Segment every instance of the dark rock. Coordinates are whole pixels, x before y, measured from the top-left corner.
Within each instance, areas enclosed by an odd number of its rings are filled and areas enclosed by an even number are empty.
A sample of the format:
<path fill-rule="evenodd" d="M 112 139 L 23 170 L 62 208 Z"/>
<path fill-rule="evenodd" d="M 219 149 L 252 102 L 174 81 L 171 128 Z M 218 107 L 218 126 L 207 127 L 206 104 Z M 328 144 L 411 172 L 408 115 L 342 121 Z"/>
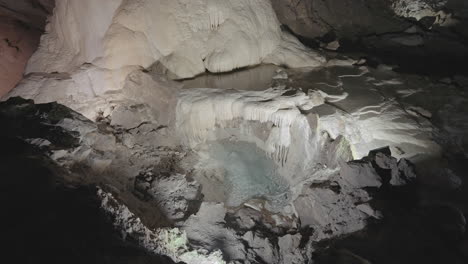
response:
<path fill-rule="evenodd" d="M 12 98 L 5 102 L 0 102 L 0 121 L 2 124 L 2 128 L 0 131 L 0 137 L 5 138 L 36 139 L 37 138 L 46 139 L 52 143 L 51 149 L 61 149 L 70 148 L 78 146 L 79 138 L 79 133 L 75 131 L 69 131 L 58 124 L 65 119 L 72 119 L 87 124 L 92 124 L 92 122 L 81 115 L 66 107 L 56 103 L 40 104 L 36 105 L 32 100 L 27 100 L 18 98 Z"/>
<path fill-rule="evenodd" d="M 317 43 L 325 42 L 320 46 L 324 46 L 338 39 L 340 44 L 339 52 L 353 53 L 364 53 L 368 57 L 374 57 L 386 64 L 398 66 L 397 71 L 432 75 L 446 76 L 454 73 L 467 74 L 465 63 L 468 57 L 468 1 L 458 0 L 439 1 L 427 0 L 411 1 L 414 6 L 405 9 L 405 1 L 389 0 L 272 0 L 273 6 L 281 23 L 299 37 L 303 42 L 312 47 L 317 48 Z M 425 8 L 431 9 L 426 13 Z"/>
<path fill-rule="evenodd" d="M 405 29 L 408 23 L 402 19 L 397 18 L 390 8 L 389 1 L 370 0 L 364 1 L 344 0 L 327 0 L 323 1 L 309 0 L 273 0 L 271 1 L 281 23 L 286 24 L 292 31 L 298 35 L 309 38 L 323 37 L 332 32 L 339 38 L 353 38 L 359 36 L 374 34 L 380 34 L 386 32 L 393 32 Z"/>
<path fill-rule="evenodd" d="M 0 187 L 0 201 L 2 212 L 0 223 L 4 227 L 1 238 L 3 258 L 19 263 L 152 263 L 173 263 L 169 258 L 153 255 L 131 242 L 122 240 L 120 234 L 100 208 L 101 203 L 96 194 L 96 186 L 71 186 L 63 181 L 64 175 L 68 173 L 59 167 L 40 150 L 19 139 L 6 137 L 4 133 L 0 137 L 0 175 L 3 181 Z M 33 106 L 30 101 L 15 99 L 0 106 L 3 111 L 7 105 L 10 109 L 15 107 L 15 102 L 18 109 L 38 111 L 41 107 Z M 31 121 L 32 116 L 21 115 L 14 111 L 16 122 L 26 122 L 20 118 L 30 118 L 25 121 Z M 0 120 L 2 124 L 2 132 L 8 131 L 11 123 L 4 123 L 4 115 Z M 47 108 L 62 109 L 50 104 Z M 47 133 L 55 133 L 54 129 L 50 129 Z"/>

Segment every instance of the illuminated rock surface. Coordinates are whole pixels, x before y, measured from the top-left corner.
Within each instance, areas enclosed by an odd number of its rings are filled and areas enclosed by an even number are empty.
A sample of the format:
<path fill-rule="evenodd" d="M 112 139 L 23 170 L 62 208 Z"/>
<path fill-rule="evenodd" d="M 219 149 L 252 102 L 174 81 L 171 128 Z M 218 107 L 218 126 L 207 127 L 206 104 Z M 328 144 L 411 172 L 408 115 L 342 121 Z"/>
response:
<path fill-rule="evenodd" d="M 116 219 L 115 225 L 126 237 L 130 237 L 150 251 L 190 263 L 216 259 L 244 262 L 259 259 L 272 263 L 303 263 L 310 258 L 317 242 L 362 230 L 370 220 L 384 217 L 381 210 L 374 207 L 375 192 L 368 189 L 382 190 L 415 182 L 414 166 L 402 156 L 419 163 L 436 154 L 440 148 L 429 133 L 433 128 L 427 119 L 431 112 L 427 106 L 415 107 L 411 104 L 402 112 L 400 103 L 423 91 L 402 85 L 406 77 L 387 71 L 375 71 L 364 68 L 337 67 L 319 70 L 280 70 L 271 72 L 271 88 L 257 91 L 208 88 L 200 89 L 192 82 L 192 88 L 181 88 L 176 96 L 172 96 L 172 113 L 159 114 L 165 106 L 138 103 L 124 97 L 106 112 L 94 123 L 63 107 L 54 104 L 35 106 L 28 102 L 11 99 L 3 104 L 2 116 L 8 120 L 11 133 L 25 131 L 20 136 L 41 149 L 50 149 L 50 158 L 71 172 L 64 178 L 76 184 L 98 184 L 107 190 L 98 192 L 105 203 L 114 206 L 107 209 Z M 138 72 L 131 83 L 137 86 L 155 81 L 148 73 Z M 48 131 L 21 129 L 26 125 L 39 128 L 43 126 L 56 129 L 62 141 Z M 365 101 L 359 97 L 362 87 L 375 92 L 377 97 L 368 96 Z M 450 172 L 432 172 L 434 177 L 416 178 L 421 182 Z M 457 187 L 457 176 L 452 176 L 453 180 L 445 186 Z M 285 83 L 297 87 L 302 86 L 302 90 L 286 89 Z M 391 148 L 367 153 L 373 149 L 384 146 Z M 109 204 L 110 193 L 119 199 Z M 179 241 L 175 247 L 166 241 Z M 323 77 L 309 79 L 311 75 Z M 349 120 L 345 127 L 342 120 Z"/>
<path fill-rule="evenodd" d="M 440 61 L 429 76 L 405 74 L 402 67 L 409 64 L 386 65 L 369 50 L 369 45 L 383 53 L 388 49 L 409 61 L 418 56 L 430 55 L 434 48 L 447 47 L 438 55 L 457 54 L 462 61 L 465 48 L 461 40 L 464 13 L 454 10 L 454 1 L 400 1 L 355 3 L 350 1 L 274 1 L 262 0 L 220 1 L 150 0 L 59 1 L 42 38 L 40 47 L 28 64 L 27 74 L 0 104 L 0 175 L 6 175 L 6 200 L 12 201 L 16 191 L 32 201 L 31 209 L 40 222 L 30 224 L 21 209 L 27 202 L 7 207 L 7 226 L 16 226 L 4 236 L 14 242 L 12 248 L 29 248 L 17 241 L 30 234 L 36 224 L 52 231 L 43 244 L 45 250 L 60 250 L 58 239 L 61 233 L 43 222 L 53 216 L 61 217 L 69 210 L 94 215 L 89 222 L 75 216 L 80 232 L 71 233 L 71 247 L 84 252 L 77 262 L 91 262 L 95 250 L 103 248 L 103 258 L 117 245 L 120 250 L 116 257 L 130 252 L 124 263 L 140 263 L 132 258 L 141 256 L 141 262 L 228 263 L 419 263 L 466 262 L 466 186 L 464 176 L 468 162 L 467 79 Z M 45 185 L 72 194 L 67 210 L 49 208 L 63 196 L 53 194 L 50 202 L 42 190 Z M 299 31 L 319 37 L 312 40 L 300 38 L 317 50 L 308 49 L 295 36 Z M 366 50 L 353 50 L 344 37 L 350 37 Z M 311 27 L 303 15 L 318 16 Z M 40 247 L 31 251 L 31 258 L 41 255 Z M 279 11 L 278 4 L 298 4 Z M 96 232 L 95 222 L 103 225 L 104 233 Z"/>
<path fill-rule="evenodd" d="M 180 78 L 192 77 L 207 70 L 211 72 L 223 72 L 246 66 L 256 65 L 266 60 L 291 66 L 320 66 L 325 60 L 319 55 L 306 48 L 292 37 L 287 37 L 281 31 L 277 20 L 269 1 L 170 1 L 166 0 L 156 1 L 143 0 L 130 2 L 117 0 L 87 1 L 66 0 L 58 2 L 54 14 L 48 27 L 48 33 L 42 40 L 40 49 L 30 61 L 27 72 L 72 72 L 85 63 L 90 63 L 107 70 L 117 70 L 127 66 L 135 66 L 148 67 L 158 61 Z M 287 56 L 277 57 L 279 53 Z M 87 19 L 81 20 L 84 15 Z"/>

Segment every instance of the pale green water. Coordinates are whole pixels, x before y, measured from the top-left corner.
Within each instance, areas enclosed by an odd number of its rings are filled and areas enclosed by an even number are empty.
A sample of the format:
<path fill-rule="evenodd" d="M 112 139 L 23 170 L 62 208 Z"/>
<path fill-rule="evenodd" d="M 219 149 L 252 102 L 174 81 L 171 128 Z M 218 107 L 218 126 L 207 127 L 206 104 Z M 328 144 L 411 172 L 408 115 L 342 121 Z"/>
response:
<path fill-rule="evenodd" d="M 207 143 L 205 150 L 208 155 L 208 160 L 202 162 L 205 164 L 210 164 L 206 166 L 218 166 L 224 170 L 224 190 L 226 197 L 225 205 L 232 206 L 238 206 L 252 198 L 264 198 L 270 201 L 272 205 L 285 205 L 288 195 L 289 187 L 284 179 L 276 171 L 277 165 L 252 143 L 224 140 L 223 141 Z"/>

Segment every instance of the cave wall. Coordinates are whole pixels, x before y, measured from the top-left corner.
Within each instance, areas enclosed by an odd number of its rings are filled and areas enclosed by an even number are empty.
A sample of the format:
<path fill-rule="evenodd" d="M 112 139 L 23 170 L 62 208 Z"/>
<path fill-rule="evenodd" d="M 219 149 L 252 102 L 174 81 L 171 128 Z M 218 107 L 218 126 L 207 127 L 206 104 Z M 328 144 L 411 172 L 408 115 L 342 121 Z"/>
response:
<path fill-rule="evenodd" d="M 441 1 L 425 0 L 309 0 L 271 0 L 274 8 L 281 23 L 288 26 L 295 34 L 311 39 L 323 37 L 329 33 L 339 38 L 360 38 L 366 36 L 402 31 L 415 24 L 423 26 L 429 30 L 433 30 L 432 26 L 450 26 L 460 33 L 466 34 L 466 21 L 468 17 L 468 3 L 463 0 L 447 0 Z"/>
<path fill-rule="evenodd" d="M 447 0 L 443 1 L 425 0 L 410 1 L 406 0 L 303 0 L 221 1 L 154 1 L 142 0 L 136 1 L 106 0 L 99 1 L 83 0 L 64 0 L 59 2 L 55 13 L 41 42 L 41 48 L 32 58 L 25 73 L 44 72 L 71 72 L 90 62 L 105 71 L 123 71 L 123 74 L 106 73 L 106 77 L 98 77 L 99 81 L 111 79 L 104 89 L 116 90 L 131 70 L 127 67 L 147 67 L 158 61 L 179 78 L 189 78 L 206 71 L 223 72 L 264 62 L 294 67 L 323 65 L 324 59 L 318 54 L 312 54 L 293 37 L 279 29 L 279 22 L 301 39 L 327 43 L 336 39 L 340 41 L 342 51 L 359 52 L 381 56 L 389 60 L 388 64 L 406 63 L 408 68 L 423 67 L 449 71 L 461 71 L 468 56 L 467 40 L 468 2 L 463 0 Z M 55 0 L 0 0 L 0 97 L 8 92 L 21 80 L 26 63 L 36 49 L 46 24 L 46 17 L 52 15 Z"/>
<path fill-rule="evenodd" d="M 468 57 L 468 2 L 463 0 L 355 0 L 272 0 L 273 6 L 281 23 L 309 45 L 326 47 L 328 43 L 337 40 L 340 45 L 340 51 L 351 53 L 362 53 L 365 57 L 370 55 L 387 64 L 398 65 L 402 71 L 427 74 L 440 74 L 467 73 L 463 64 Z"/>
<path fill-rule="evenodd" d="M 308 38 L 319 38 L 331 33 L 341 37 L 349 37 L 395 31 L 404 28 L 404 22 L 395 18 L 389 5 L 389 1 L 375 0 L 322 0 L 318 1 L 314 0 L 272 0 L 272 4 L 281 23 L 288 26 L 295 34 Z"/>
<path fill-rule="evenodd" d="M 322 67 L 326 62 L 325 56 L 319 51 L 314 51 L 305 46 L 291 34 L 282 30 L 269 0 L 214 1 L 210 0 L 191 1 L 185 0 L 100 0 L 63 0 L 58 2 L 46 28 L 46 32 L 41 38 L 39 48 L 30 59 L 26 68 L 26 76 L 4 99 L 15 96 L 31 99 L 38 103 L 59 102 L 92 119 L 102 112 L 109 113 L 113 101 L 129 97 L 126 93 L 131 83 L 138 83 L 139 92 L 131 95 L 132 99 L 144 100 L 142 94 L 153 89 L 149 82 L 134 80 L 132 76 L 140 76 L 141 72 L 147 74 L 173 73 L 155 78 L 162 80 L 169 76 L 179 79 L 191 78 L 206 72 L 228 72 L 235 69 L 267 63 L 291 67 Z"/>
<path fill-rule="evenodd" d="M 27 1 L 9 0 L 1 0 L 0 3 L 0 98 L 14 87 L 22 78 L 25 67 L 27 62 L 38 46 L 40 37 L 42 34 L 46 21 L 46 17 L 52 12 L 54 4 L 54 0 L 31 0 Z"/>

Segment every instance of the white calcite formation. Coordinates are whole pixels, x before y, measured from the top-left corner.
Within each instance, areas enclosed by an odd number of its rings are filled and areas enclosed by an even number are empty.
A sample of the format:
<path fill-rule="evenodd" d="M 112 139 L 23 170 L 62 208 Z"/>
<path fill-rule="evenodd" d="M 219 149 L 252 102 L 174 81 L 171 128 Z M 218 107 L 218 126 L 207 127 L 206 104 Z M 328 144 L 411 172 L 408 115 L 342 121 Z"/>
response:
<path fill-rule="evenodd" d="M 296 224 L 294 219 L 300 219 L 300 226 L 314 228 L 313 242 L 357 231 L 365 227 L 368 218 L 380 218 L 381 214 L 368 205 L 372 198 L 363 188 L 379 188 L 384 184 L 403 185 L 415 178 L 413 167 L 407 160 L 391 158 L 388 148 L 361 161 L 349 162 L 368 156 L 373 149 L 389 146 L 396 157 L 417 159 L 418 156 L 437 155 L 439 149 L 431 137 L 433 129 L 425 116 L 413 114 L 390 95 L 406 96 L 419 92 L 403 85 L 403 80 L 395 78 L 386 70 L 371 73 L 367 68 L 350 68 L 336 67 L 337 83 L 313 79 L 313 87 L 323 87 L 324 90 L 314 89 L 304 92 L 300 89 L 287 89 L 284 84 L 292 83 L 285 71 L 279 71 L 272 77 L 277 86 L 261 91 L 207 88 L 182 89 L 178 97 L 175 126 L 183 143 L 197 152 L 199 161 L 194 167 L 194 177 L 201 185 L 206 201 L 222 203 L 229 208 L 248 207 L 250 211 L 240 210 L 234 214 L 242 227 L 251 227 L 258 223 L 267 224 L 262 215 L 265 211 L 269 214 L 276 213 L 272 226 L 277 228 L 286 222 L 289 229 Z M 199 243 L 211 244 L 217 233 L 212 229 L 201 237 L 198 233 L 194 235 Z M 262 154 L 276 163 L 276 174 L 270 173 L 271 167 L 262 162 Z M 391 178 L 387 181 L 380 177 L 378 170 L 389 170 Z M 360 89 L 372 90 L 372 95 L 365 99 L 360 96 Z M 254 198 L 266 199 L 264 204 L 258 204 Z M 243 193 L 239 195 L 235 186 L 242 186 Z M 260 173 L 264 173 L 271 182 L 265 182 Z M 275 259 L 274 252 L 269 255 L 268 260 Z M 243 235 L 249 238 L 256 237 L 252 233 Z M 255 170 L 248 162 L 256 162 Z M 277 223 L 275 219 L 289 219 Z M 383 80 L 378 80 L 371 76 L 378 76 Z M 228 183 L 234 179 L 235 185 Z M 269 186 L 265 191 L 261 186 Z"/>
<path fill-rule="evenodd" d="M 305 115 L 302 115 L 300 109 L 310 109 L 315 105 L 306 94 L 299 92 L 293 96 L 281 96 L 288 91 L 281 86 L 263 91 L 244 91 L 209 89 L 195 89 L 183 90 L 180 94 L 176 112 L 177 120 L 176 126 L 180 129 L 181 135 L 191 147 L 209 140 L 216 140 L 221 138 L 216 134 L 216 128 L 228 128 L 233 126 L 232 122 L 246 122 L 238 127 L 242 131 L 239 136 L 241 140 L 251 141 L 266 152 L 279 163 L 287 162 L 289 148 L 293 140 L 292 134 L 295 128 L 303 132 L 303 141 L 308 143 L 310 131 L 309 124 Z M 249 127 L 249 122 L 269 123 L 270 132 L 262 139 L 255 135 L 256 131 Z"/>
<path fill-rule="evenodd" d="M 114 0 L 95 1 L 91 0 L 67 0 L 59 1 L 47 29 L 47 34 L 43 36 L 41 46 L 28 65 L 27 72 L 72 72 L 87 62 L 107 70 L 118 70 L 130 66 L 149 67 L 158 60 L 180 78 L 192 77 L 207 70 L 211 72 L 223 72 L 268 61 L 291 66 L 318 66 L 324 63 L 323 58 L 307 49 L 291 36 L 287 36 L 281 32 L 277 19 L 269 1 L 263 0 L 222 1 L 154 0 L 134 0 L 130 1 Z"/>
<path fill-rule="evenodd" d="M 150 111 L 146 113 L 140 113 L 138 118 L 144 118 L 166 124 L 170 118 L 171 111 L 166 111 L 170 105 L 174 104 L 179 85 L 162 77 L 149 75 L 134 67 L 127 67 L 116 71 L 106 70 L 89 65 L 85 65 L 72 73 L 36 73 L 28 75 L 20 82 L 16 88 L 3 98 L 4 100 L 15 96 L 31 99 L 38 103 L 58 102 L 67 106 L 93 120 L 102 115 L 107 116 L 114 112 L 123 112 L 130 105 L 151 105 Z M 114 122 L 122 122 L 117 120 L 123 118 L 119 116 Z M 136 108 L 133 112 L 140 112 Z M 130 124 L 120 124 L 126 126 Z"/>
<path fill-rule="evenodd" d="M 390 145 L 395 150 L 404 145 L 407 152 L 403 153 L 394 152 L 397 157 L 412 157 L 418 154 L 437 152 L 437 145 L 428 136 L 433 131 L 430 123 L 421 118 L 416 118 L 410 115 L 394 100 L 384 101 L 379 104 L 357 108 L 351 113 L 333 107 L 333 113 L 320 114 L 316 109 L 320 106 L 330 107 L 330 103 L 346 102 L 347 92 L 340 95 L 331 95 L 319 90 L 312 90 L 307 94 L 301 91 L 286 90 L 283 85 L 263 91 L 242 91 L 206 88 L 182 90 L 179 96 L 176 111 L 176 127 L 183 142 L 193 148 L 207 142 L 224 140 L 250 142 L 254 144 L 279 165 L 281 171 L 288 175 L 288 182 L 294 185 L 307 175 L 303 173 L 314 167 L 317 163 L 332 164 L 336 156 L 325 159 L 323 154 L 328 148 L 327 142 L 342 137 L 349 143 L 348 148 L 350 152 L 348 159 L 359 159 L 367 155 L 370 150 Z M 344 151 L 337 148 L 336 152 Z"/>
<path fill-rule="evenodd" d="M 352 114 L 338 109 L 332 114 L 318 114 L 320 107 L 346 100 L 349 94 L 331 95 L 319 90 L 311 90 L 307 94 L 299 90 L 288 90 L 282 85 L 262 91 L 238 91 L 230 89 L 215 89 L 203 88 L 182 90 L 179 96 L 176 111 L 176 128 L 183 143 L 198 152 L 199 162 L 195 167 L 195 180 L 200 182 L 207 201 L 223 203 L 230 208 L 250 204 L 253 198 L 263 197 L 266 201 L 264 206 L 250 205 L 261 215 L 262 210 L 279 213 L 279 218 L 300 219 L 302 228 L 309 226 L 315 229 L 313 240 L 317 241 L 335 236 L 349 233 L 362 229 L 369 217 L 379 218 L 380 214 L 376 212 L 367 204 L 371 198 L 362 188 L 372 187 L 379 188 L 383 183 L 372 162 L 348 162 L 368 155 L 373 148 L 404 143 L 415 147 L 413 154 L 428 151 L 432 146 L 426 138 L 417 138 L 424 126 L 412 120 L 393 102 L 388 102 L 388 107 L 378 106 L 360 109 Z M 378 166 L 392 171 L 391 185 L 401 185 L 406 183 L 408 178 L 414 178 L 410 165 L 403 160 L 399 164 L 396 159 L 378 154 L 375 159 Z M 271 167 L 261 161 L 260 155 L 265 155 L 276 163 L 275 173 L 271 173 Z M 206 237 L 197 239 L 210 244 L 215 236 L 205 232 Z M 262 217 L 247 217 L 241 224 L 251 226 L 249 219 L 257 219 Z M 236 186 L 242 186 L 243 193 L 237 192 Z M 250 160 L 256 163 L 255 169 L 249 165 Z M 371 117 L 375 111 L 379 117 Z M 249 145 L 256 145 L 257 151 Z M 261 178 L 269 178 L 270 183 Z M 316 188 L 313 183 L 321 183 Z M 267 190 L 263 190 L 262 186 L 268 186 Z"/>
<path fill-rule="evenodd" d="M 243 67 L 265 63 L 272 63 L 291 67 L 320 66 L 326 64 L 323 56 L 305 47 L 294 37 L 282 31 L 272 8 L 268 0 L 217 1 L 159 0 L 104 0 L 100 1 L 88 0 L 66 0 L 58 2 L 41 41 L 40 46 L 27 65 L 25 79 L 6 97 L 21 96 L 42 103 L 58 101 L 94 120 L 101 112 L 108 113 L 114 102 L 129 99 L 160 106 L 162 102 L 148 102 L 142 93 L 154 97 L 151 92 L 159 93 L 159 81 L 166 78 L 165 76 L 153 77 L 151 81 L 149 75 L 141 77 L 141 70 L 157 65 L 179 78 L 188 78 L 206 72 L 224 72 Z M 139 86 L 140 94 L 132 92 L 129 96 L 125 90 L 129 86 Z M 169 101 L 165 95 L 162 100 L 165 104 Z M 170 87 L 178 87 L 172 83 Z"/>
<path fill-rule="evenodd" d="M 359 159 L 367 155 L 370 150 L 386 146 L 397 147 L 404 144 L 409 151 L 406 155 L 395 153 L 399 157 L 410 157 L 418 153 L 436 153 L 437 149 L 437 145 L 428 136 L 432 131 L 432 127 L 429 122 L 417 120 L 408 114 L 398 103 L 390 101 L 375 105 L 359 108 L 354 113 L 337 112 L 320 118 L 321 123 L 333 139 L 342 135 L 351 143 L 354 158 Z"/>
<path fill-rule="evenodd" d="M 454 25 L 458 23 L 457 19 L 454 18 L 451 13 L 447 13 L 443 10 L 448 1 L 446 0 L 438 1 L 416 0 L 396 0 L 392 5 L 394 12 L 399 16 L 407 18 L 412 18 L 418 21 L 425 17 L 435 17 L 434 25 L 446 26 L 450 26 Z"/>
<path fill-rule="evenodd" d="M 241 144 L 246 142 L 255 146 L 278 166 L 273 173 L 267 172 L 268 177 L 278 184 L 261 183 L 261 186 L 268 186 L 268 193 L 262 193 L 261 187 L 256 188 L 249 193 L 267 196 L 273 195 L 277 198 L 270 199 L 275 203 L 283 205 L 290 198 L 279 195 L 284 186 L 295 186 L 308 177 L 308 173 L 320 162 L 323 150 L 328 138 L 318 123 L 318 118 L 314 113 L 306 114 L 302 113 L 309 110 L 324 102 L 319 100 L 314 101 L 311 97 L 300 91 L 288 90 L 281 86 L 261 91 L 242 91 L 205 88 L 182 90 L 179 96 L 176 111 L 176 122 L 175 127 L 178 132 L 183 144 L 192 148 L 202 148 L 197 151 L 202 154 L 201 164 L 197 165 L 207 174 L 206 170 L 226 169 L 237 175 L 258 175 L 257 170 L 250 166 L 248 161 L 240 162 L 255 151 L 255 147 L 248 151 L 239 146 L 232 148 L 228 144 Z M 237 196 L 227 195 L 227 204 L 236 205 L 241 201 Z M 254 184 L 245 182 L 246 186 L 235 184 L 231 189 L 240 188 L 247 193 Z M 269 172 L 268 165 L 261 166 L 263 159 L 253 156 L 248 160 L 258 160 L 258 168 L 262 167 Z M 229 166 L 222 165 L 227 162 L 233 163 L 238 162 L 230 171 Z M 283 180 L 278 179 L 275 173 L 285 176 Z M 237 176 L 227 177 L 223 177 L 227 181 Z M 203 149 L 205 143 L 208 143 L 207 151 Z"/>
<path fill-rule="evenodd" d="M 29 122 L 39 129 L 27 134 L 25 139 L 45 151 L 64 171 L 64 180 L 77 184 L 97 184 L 102 187 L 98 192 L 102 207 L 112 218 L 116 228 L 122 232 L 122 236 L 138 243 L 151 252 L 169 256 L 175 261 L 190 263 L 254 263 L 259 259 L 266 263 L 306 263 L 311 260 L 312 243 L 363 229 L 368 218 L 380 218 L 381 214 L 370 206 L 371 195 L 363 188 L 377 188 L 382 184 L 401 185 L 415 176 L 411 166 L 407 161 L 393 159 L 387 149 L 371 154 L 367 159 L 357 162 L 345 163 L 353 158 L 349 144 L 343 136 L 331 140 L 326 134 L 326 127 L 320 126 L 320 117 L 306 112 L 316 110 L 328 98 L 319 98 L 319 92 L 305 93 L 276 88 L 257 93 L 213 89 L 221 101 L 225 92 L 228 99 L 235 94 L 239 104 L 247 111 L 246 101 L 252 100 L 254 116 L 248 113 L 230 120 L 219 118 L 217 128 L 197 126 L 191 129 L 205 130 L 202 136 L 216 136 L 216 144 L 226 148 L 227 155 L 219 155 L 220 170 L 204 176 L 219 176 L 211 181 L 200 181 L 199 173 L 205 166 L 193 166 L 199 161 L 191 159 L 196 153 L 178 145 L 167 146 L 177 135 L 168 133 L 157 124 L 118 110 L 97 124 L 66 108 L 55 104 L 35 106 L 30 102 L 14 98 L 1 114 L 10 118 L 12 123 Z M 261 140 L 266 140 L 278 125 L 286 135 L 291 135 L 285 160 L 267 158 L 267 149 L 255 152 L 254 135 L 262 148 Z M 202 196 L 221 188 L 232 178 L 240 187 L 231 192 L 241 198 L 232 203 L 214 196 Z M 197 94 L 201 102 L 213 106 L 217 102 L 204 98 L 209 89 L 192 89 L 184 104 L 197 102 L 192 95 Z M 254 178 L 267 189 L 275 191 L 274 196 L 260 188 L 250 197 L 249 188 L 249 172 L 255 172 Z M 310 146 L 310 142 L 317 142 L 317 148 L 310 150 L 311 156 L 300 155 L 301 147 Z M 379 175 L 378 168 L 390 170 L 392 178 L 389 183 Z M 278 169 L 278 177 L 265 177 L 274 161 Z M 183 138 L 187 144 L 204 145 L 203 138 Z M 181 132 L 191 128 L 179 122 L 185 119 L 177 115 L 177 125 Z M 149 106 L 133 105 L 126 108 L 133 113 Z M 271 100 L 277 100 L 284 108 L 275 108 L 268 104 Z M 282 111 L 291 113 L 274 119 L 269 116 Z M 307 126 L 294 126 L 294 120 L 306 122 Z M 285 199 L 278 204 L 279 191 L 284 193 Z M 222 178 L 222 169 L 233 175 Z M 309 134 L 308 142 L 303 141 L 304 135 L 297 132 Z M 242 139 L 252 138 L 251 142 L 238 142 Z M 195 106 L 192 112 L 196 115 L 200 114 Z M 73 142 L 62 146 L 60 141 Z M 236 148 L 230 147 L 222 141 L 227 141 Z M 265 126 L 258 120 L 263 120 L 270 126 Z M 314 233 L 302 232 L 310 228 Z M 194 151 L 204 152 L 195 146 Z M 327 96 L 335 100 L 339 96 Z M 243 148 L 249 153 L 237 151 Z M 240 119 L 251 117 L 245 121 Z"/>
<path fill-rule="evenodd" d="M 264 88 L 250 84 L 241 89 L 235 78 L 215 83 L 214 87 L 181 88 L 183 84 L 168 80 L 167 76 L 147 70 L 162 66 L 180 78 L 192 77 L 206 71 L 221 72 L 262 63 L 270 63 L 292 67 L 322 66 L 324 58 L 306 48 L 292 36 L 282 31 L 268 0 L 64 0 L 58 2 L 39 49 L 27 66 L 28 75 L 8 97 L 21 96 L 34 99 L 38 103 L 57 101 L 98 122 L 94 123 L 75 113 L 59 118 L 55 112 L 37 112 L 40 123 L 72 135 L 76 142 L 71 147 L 54 148 L 56 138 L 36 136 L 25 140 L 47 151 L 54 162 L 70 172 L 66 180 L 81 184 L 97 184 L 103 187 L 98 192 L 102 205 L 124 237 L 129 237 L 151 252 L 169 256 L 175 261 L 190 263 L 310 263 L 313 243 L 364 229 L 367 219 L 382 217 L 381 213 L 371 207 L 372 195 L 365 190 L 406 184 L 415 178 L 413 166 L 405 158 L 436 153 L 437 147 L 432 138 L 431 111 L 401 102 L 421 92 L 419 87 L 407 87 L 403 78 L 398 78 L 383 66 L 376 73 L 365 67 L 349 67 L 353 60 L 329 60 L 330 72 L 307 71 L 302 81 L 288 76 L 301 71 L 268 71 L 271 75 Z M 462 184 L 452 176 L 453 188 Z M 385 146 L 390 147 L 373 153 L 368 151 Z M 60 119 L 49 124 L 47 118 Z"/>

